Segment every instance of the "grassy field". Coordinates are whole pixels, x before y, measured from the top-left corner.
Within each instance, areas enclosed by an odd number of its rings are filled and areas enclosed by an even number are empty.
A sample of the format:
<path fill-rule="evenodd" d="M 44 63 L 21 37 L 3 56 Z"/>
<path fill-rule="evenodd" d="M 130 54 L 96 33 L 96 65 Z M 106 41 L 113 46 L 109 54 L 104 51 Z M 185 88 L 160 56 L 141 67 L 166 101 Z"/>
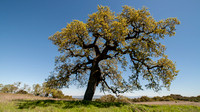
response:
<path fill-rule="evenodd" d="M 20 98 L 24 95 L 20 95 L 17 97 L 21 96 L 19 98 L 13 96 L 10 100 L 7 96 L 7 98 L 1 94 L 0 95 L 0 112 L 200 112 L 200 106 L 190 105 L 161 105 L 141 104 L 136 104 L 114 103 L 106 103 L 96 102 L 76 101 L 67 101 L 59 100 L 45 99 L 41 98 L 41 99 L 38 97 L 31 99 L 30 98 L 26 99 Z M 8 94 L 11 96 L 13 95 Z"/>

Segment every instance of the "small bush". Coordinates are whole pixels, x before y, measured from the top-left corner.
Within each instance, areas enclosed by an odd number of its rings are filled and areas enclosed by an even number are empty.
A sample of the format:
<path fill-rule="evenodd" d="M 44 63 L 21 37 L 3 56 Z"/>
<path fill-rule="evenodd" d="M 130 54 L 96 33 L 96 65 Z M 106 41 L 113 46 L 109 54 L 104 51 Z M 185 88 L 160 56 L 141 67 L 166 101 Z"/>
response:
<path fill-rule="evenodd" d="M 140 98 L 134 98 L 130 100 L 133 102 L 140 102 Z"/>
<path fill-rule="evenodd" d="M 181 95 L 177 94 L 170 94 L 171 97 L 175 100 L 183 100 L 184 99 Z"/>
<path fill-rule="evenodd" d="M 105 102 L 115 102 L 116 100 L 115 96 L 111 95 L 105 95 L 103 96 L 99 99 L 96 101 Z"/>
<path fill-rule="evenodd" d="M 170 96 L 164 96 L 162 97 L 163 101 L 174 101 L 174 99 Z"/>
<path fill-rule="evenodd" d="M 64 96 L 64 95 L 61 90 L 56 90 L 52 91 L 52 97 L 55 98 L 63 98 Z"/>
<path fill-rule="evenodd" d="M 100 102 L 102 101 L 98 98 L 93 101 Z"/>
<path fill-rule="evenodd" d="M 20 90 L 15 93 L 17 94 L 28 94 L 28 92 L 24 90 Z"/>
<path fill-rule="evenodd" d="M 162 98 L 158 96 L 156 96 L 151 99 L 154 101 L 161 101 Z"/>
<path fill-rule="evenodd" d="M 132 101 L 127 97 L 121 95 L 117 97 L 119 98 L 116 99 L 116 102 L 129 103 Z"/>
<path fill-rule="evenodd" d="M 75 99 L 71 97 L 73 96 L 66 95 L 62 98 L 64 99 L 68 99 L 73 100 Z"/>
<path fill-rule="evenodd" d="M 152 101 L 152 99 L 146 96 L 142 96 L 140 99 L 141 103 L 142 102 Z"/>

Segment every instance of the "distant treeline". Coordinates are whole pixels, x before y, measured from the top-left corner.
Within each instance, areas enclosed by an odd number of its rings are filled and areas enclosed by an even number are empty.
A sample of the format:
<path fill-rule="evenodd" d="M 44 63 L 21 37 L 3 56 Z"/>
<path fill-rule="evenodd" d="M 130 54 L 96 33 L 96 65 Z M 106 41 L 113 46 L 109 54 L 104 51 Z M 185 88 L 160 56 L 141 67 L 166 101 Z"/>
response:
<path fill-rule="evenodd" d="M 126 103 L 135 102 L 145 102 L 160 101 L 189 101 L 196 102 L 200 102 L 200 95 L 195 97 L 194 96 L 190 97 L 182 96 L 178 94 L 171 94 L 171 95 L 159 97 L 160 96 L 152 97 L 152 98 L 145 96 L 143 96 L 139 98 L 133 98 L 133 99 L 123 96 L 119 95 L 121 96 L 116 97 L 112 95 L 105 95 L 101 97 L 98 99 L 96 99 L 96 101 L 105 102 L 122 102 Z"/>
<path fill-rule="evenodd" d="M 25 84 L 22 86 L 21 87 L 21 82 L 16 82 L 18 83 L 3 85 L 4 84 L 0 84 L 0 92 L 5 93 L 25 94 L 32 94 L 36 96 L 49 97 L 55 98 L 68 99 L 75 100 L 71 97 L 73 96 L 64 95 L 62 91 L 58 89 L 53 89 L 46 86 L 46 83 L 41 84 L 43 85 L 38 84 L 34 84 L 31 88 L 29 85 Z M 159 97 L 160 96 L 152 97 L 143 96 L 139 98 L 133 98 L 133 99 L 120 95 L 117 97 L 116 97 L 112 95 L 105 95 L 99 98 L 100 99 L 95 99 L 95 101 L 104 102 L 122 102 L 126 103 L 135 102 L 143 102 L 160 101 L 185 101 L 200 102 L 200 95 L 195 97 L 194 96 L 190 97 L 182 96 L 178 94 L 171 94 L 171 95 Z"/>
<path fill-rule="evenodd" d="M 140 102 L 155 101 L 189 101 L 196 102 L 200 102 L 200 95 L 195 97 L 194 96 L 190 97 L 182 96 L 178 94 L 171 94 L 167 96 L 163 96 L 161 97 L 157 96 L 152 98 L 146 97 L 148 96 L 143 96 L 139 98 L 130 99 L 132 100 L 130 101 L 136 102 Z"/>
<path fill-rule="evenodd" d="M 62 91 L 58 89 L 53 89 L 46 86 L 46 83 L 41 84 L 43 85 L 38 84 L 34 84 L 32 87 L 26 84 L 25 83 L 22 87 L 21 84 L 23 83 L 19 82 L 16 82 L 16 83 L 4 85 L 2 84 L 0 84 L 0 92 L 5 93 L 23 94 L 32 94 L 36 96 L 48 97 L 57 98 L 69 99 L 73 99 L 72 96 L 64 95 Z"/>

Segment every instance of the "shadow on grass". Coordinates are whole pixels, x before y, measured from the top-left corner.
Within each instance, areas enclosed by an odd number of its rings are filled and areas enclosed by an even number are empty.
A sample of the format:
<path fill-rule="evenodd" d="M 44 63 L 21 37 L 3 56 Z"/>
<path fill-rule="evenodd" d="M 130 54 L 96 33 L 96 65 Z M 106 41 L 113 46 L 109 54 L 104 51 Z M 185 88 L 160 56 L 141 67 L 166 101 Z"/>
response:
<path fill-rule="evenodd" d="M 149 108 L 158 108 L 160 106 L 158 105 L 150 105 L 140 104 L 143 106 Z"/>
<path fill-rule="evenodd" d="M 82 107 L 88 107 L 92 106 L 102 108 L 107 108 L 112 106 L 119 107 L 126 105 L 127 105 L 126 103 L 112 102 L 106 102 L 102 103 L 104 102 L 88 101 L 70 101 L 54 100 L 31 100 L 33 101 L 29 100 L 21 100 L 20 102 L 19 100 L 18 107 L 20 109 L 32 109 L 38 107 L 42 107 L 53 106 L 59 108 L 68 109 L 66 108 Z"/>

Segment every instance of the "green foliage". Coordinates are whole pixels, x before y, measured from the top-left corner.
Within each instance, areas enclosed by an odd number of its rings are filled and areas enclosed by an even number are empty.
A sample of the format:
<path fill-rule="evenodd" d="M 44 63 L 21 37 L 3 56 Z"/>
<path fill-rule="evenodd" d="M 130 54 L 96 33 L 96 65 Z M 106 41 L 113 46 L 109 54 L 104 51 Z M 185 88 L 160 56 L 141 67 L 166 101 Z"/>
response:
<path fill-rule="evenodd" d="M 55 98 L 63 98 L 64 96 L 64 95 L 61 90 L 52 90 L 52 97 Z"/>
<path fill-rule="evenodd" d="M 150 98 L 146 96 L 142 96 L 140 99 L 140 102 L 143 102 L 152 101 L 151 98 Z"/>
<path fill-rule="evenodd" d="M 145 102 L 154 101 L 153 98 L 150 98 L 146 96 L 141 96 L 143 97 L 130 99 L 132 102 Z M 159 101 L 160 101 L 160 100 L 159 99 Z"/>
<path fill-rule="evenodd" d="M 24 94 L 32 94 L 36 96 L 51 97 L 55 98 L 59 98 L 66 99 L 75 100 L 75 99 L 71 97 L 73 96 L 64 95 L 61 90 L 55 89 L 50 88 L 46 86 L 46 83 L 41 84 L 43 85 L 38 84 L 34 84 L 32 89 L 32 93 L 27 92 L 30 91 L 31 88 L 28 85 L 24 84 L 24 86 L 20 88 L 21 87 L 19 87 L 21 83 L 19 81 L 18 83 L 3 85 L 4 84 L 0 84 L 0 92 L 5 93 L 9 93 Z"/>
<path fill-rule="evenodd" d="M 200 102 L 200 96 L 194 97 L 195 96 L 191 97 L 188 97 L 182 96 L 178 94 L 171 94 L 170 97 L 171 97 L 175 100 L 189 101 L 198 102 Z"/>
<path fill-rule="evenodd" d="M 161 96 L 163 97 L 156 96 L 151 98 L 146 96 L 143 96 L 139 98 L 135 98 L 131 99 L 124 96 L 120 95 L 116 98 L 115 96 L 111 95 L 105 95 L 100 98 L 95 100 L 95 101 L 104 102 L 121 102 L 125 103 L 140 102 L 146 102 L 161 101 L 189 101 L 196 102 L 200 102 L 200 96 L 194 97 L 187 97 L 176 94 L 172 94 L 168 96 Z"/>
<path fill-rule="evenodd" d="M 45 107 L 53 105 L 57 107 L 63 108 L 66 109 L 77 107 L 88 107 L 92 106 L 102 108 L 107 108 L 112 106 L 121 107 L 128 104 L 123 103 L 115 102 L 99 102 L 91 101 L 93 102 L 89 101 L 70 101 L 54 100 L 39 100 L 37 101 L 25 101 L 20 103 L 19 106 L 20 109 L 25 109 L 34 108 L 38 106 L 43 107 Z"/>
<path fill-rule="evenodd" d="M 75 99 L 71 97 L 73 96 L 66 95 L 62 98 L 64 99 L 68 99 L 75 100 Z"/>
<path fill-rule="evenodd" d="M 3 85 L 4 84 L 0 84 L 0 91 L 2 89 Z"/>
<path fill-rule="evenodd" d="M 24 90 L 20 90 L 15 93 L 17 94 L 28 94 L 28 92 Z"/>
<path fill-rule="evenodd" d="M 200 97 L 199 96 L 195 97 L 187 97 L 176 94 L 172 94 L 168 96 L 164 96 L 162 97 L 156 96 L 152 98 L 146 97 L 148 96 L 143 96 L 139 98 L 130 99 L 131 102 L 144 102 L 159 101 L 189 101 L 196 102 L 200 102 Z"/>
<path fill-rule="evenodd" d="M 116 14 L 108 8 L 110 7 L 98 6 L 98 11 L 90 15 L 86 23 L 76 20 L 73 21 L 59 32 L 57 32 L 49 38 L 58 48 L 62 55 L 56 58 L 56 66 L 55 71 L 47 80 L 47 85 L 56 88 L 68 87 L 71 81 L 76 81 L 82 86 L 86 85 L 88 80 L 88 74 L 93 81 L 93 86 L 101 85 L 101 91 L 110 91 L 116 94 L 134 90 L 142 89 L 139 79 L 144 79 L 149 82 L 144 87 L 156 90 L 157 91 L 161 89 L 161 87 L 165 87 L 169 89 L 172 80 L 177 76 L 178 72 L 174 63 L 164 54 L 165 46 L 161 44 L 159 40 L 163 39 L 167 36 L 171 37 L 175 35 L 175 26 L 181 23 L 175 18 L 169 18 L 157 21 L 152 17 L 147 8 L 137 9 L 127 6 L 123 6 L 122 13 Z M 126 74 L 129 79 L 128 81 L 124 80 L 121 74 L 123 73 L 120 68 L 132 70 L 132 74 Z M 86 90 L 92 89 L 91 87 Z"/>
<path fill-rule="evenodd" d="M 7 93 L 16 93 L 18 90 L 21 83 L 22 82 L 16 82 L 18 83 L 4 85 L 2 83 L 0 86 L 0 92 Z"/>
<path fill-rule="evenodd" d="M 42 87 L 38 84 L 34 84 L 33 87 L 33 94 L 36 96 L 42 95 Z"/>
<path fill-rule="evenodd" d="M 173 97 L 169 96 L 163 96 L 162 99 L 163 97 L 163 101 L 174 101 L 175 99 Z"/>
<path fill-rule="evenodd" d="M 0 84 L 0 92 L 7 93 L 11 93 L 24 94 L 28 94 L 30 90 L 30 87 L 28 85 L 24 84 L 22 88 L 21 86 L 20 88 L 21 82 L 16 82 L 12 84 L 8 84 L 6 85 Z"/>
<path fill-rule="evenodd" d="M 156 96 L 151 99 L 154 101 L 163 101 L 163 99 L 161 97 L 157 96 Z"/>
<path fill-rule="evenodd" d="M 47 87 L 46 83 L 43 83 L 42 86 L 39 84 L 37 84 L 33 85 L 33 94 L 36 96 L 50 97 L 57 98 L 68 98 L 72 99 L 72 95 L 71 97 L 69 96 L 64 96 L 63 92 L 61 90 L 57 89 L 55 89 Z"/>

